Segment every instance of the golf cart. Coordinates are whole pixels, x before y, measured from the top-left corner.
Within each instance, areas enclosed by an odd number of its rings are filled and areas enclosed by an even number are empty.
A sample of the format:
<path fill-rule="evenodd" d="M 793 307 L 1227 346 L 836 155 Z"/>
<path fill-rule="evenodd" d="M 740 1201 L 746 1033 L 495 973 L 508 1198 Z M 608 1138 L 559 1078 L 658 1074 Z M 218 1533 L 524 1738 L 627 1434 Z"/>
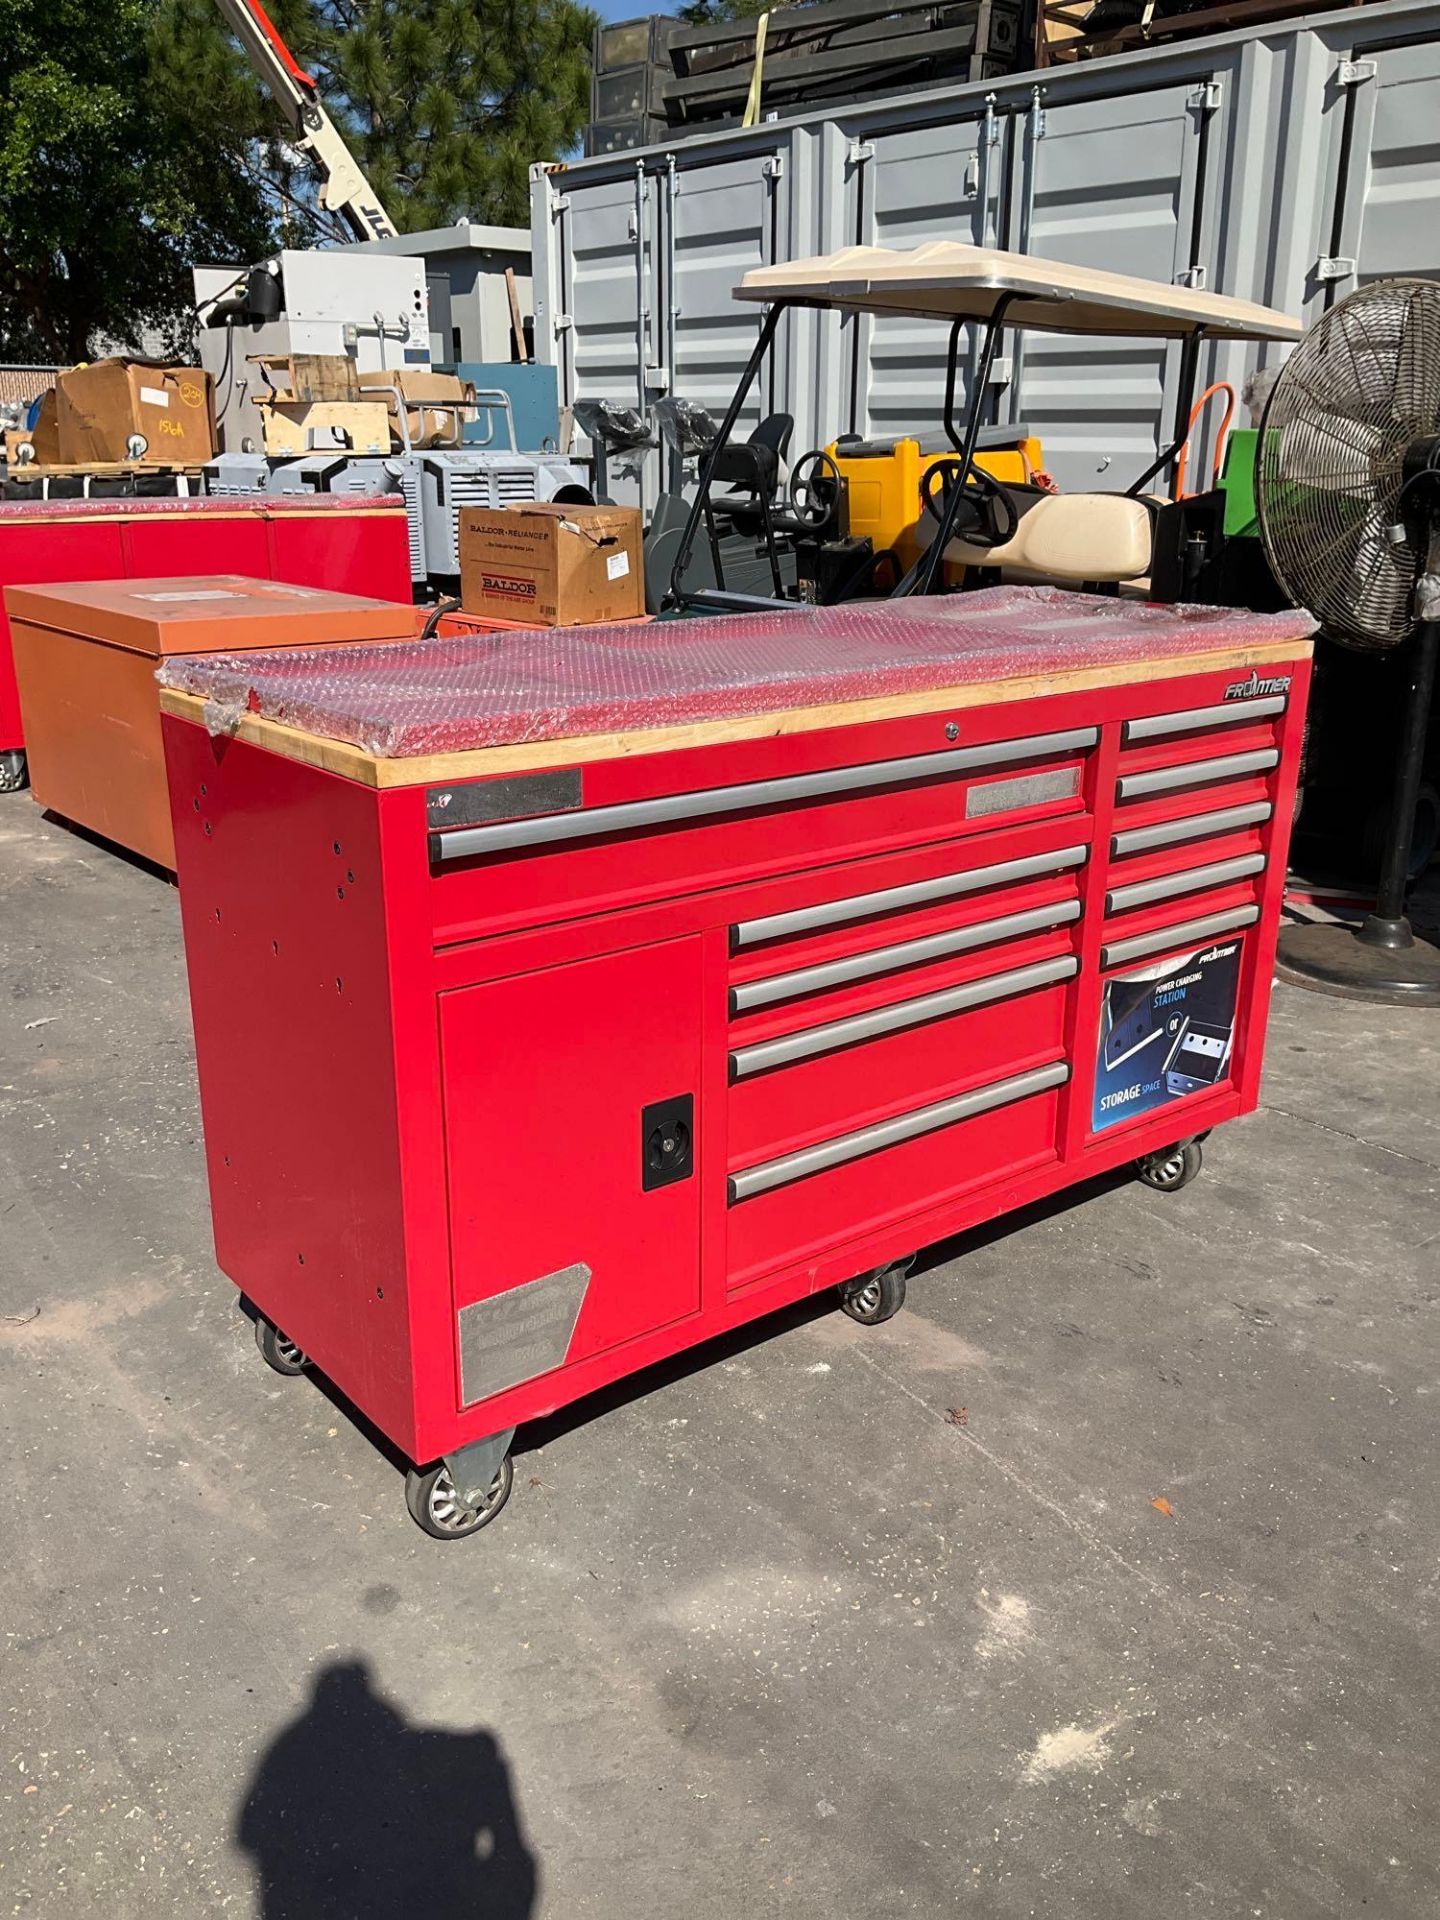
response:
<path fill-rule="evenodd" d="M 1193 398 L 1200 349 L 1205 340 L 1297 341 L 1303 325 L 1284 313 L 1236 299 L 1058 262 L 955 243 L 936 243 L 910 250 L 855 246 L 818 258 L 751 270 L 736 289 L 734 297 L 766 305 L 760 335 L 704 463 L 675 553 L 666 600 L 668 611 L 760 609 L 787 599 L 732 590 L 716 528 L 717 486 L 730 483 L 734 430 L 784 316 L 792 307 L 927 317 L 949 323 L 943 426 L 950 453 L 926 462 L 915 513 L 927 517 L 929 537 L 916 559 L 887 590 L 892 597 L 940 591 L 959 564 L 965 585 L 988 585 L 1004 573 L 1104 591 L 1147 580 L 1153 598 L 1183 598 L 1224 523 L 1218 491 L 1177 501 L 1147 491 L 1164 472 L 1172 487 L 1198 413 Z M 1060 494 L 1034 482 L 1001 480 L 981 460 L 984 398 L 1006 328 L 1181 342 L 1178 404 L 1172 441 L 1121 493 Z M 818 529 L 826 513 L 843 518 L 841 473 L 833 453 L 818 449 L 799 460 L 791 474 L 792 505 Z M 961 362 L 970 328 L 982 330 L 967 413 L 958 417 Z"/>

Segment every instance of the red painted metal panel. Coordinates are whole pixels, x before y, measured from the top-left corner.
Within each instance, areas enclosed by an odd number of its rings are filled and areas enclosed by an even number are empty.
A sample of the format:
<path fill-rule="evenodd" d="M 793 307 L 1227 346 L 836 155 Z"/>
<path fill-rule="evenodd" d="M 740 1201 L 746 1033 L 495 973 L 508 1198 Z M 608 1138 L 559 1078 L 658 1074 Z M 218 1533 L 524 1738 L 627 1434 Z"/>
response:
<path fill-rule="evenodd" d="M 792 1151 L 801 1146 L 946 1097 L 972 1080 L 992 1080 L 1062 1054 L 1068 992 L 1064 986 L 1034 989 L 1019 996 L 755 1075 L 734 1086 L 730 1097 L 729 1165 L 733 1168 Z"/>
<path fill-rule="evenodd" d="M 914 1211 L 959 1198 L 992 1178 L 1008 1176 L 1057 1157 L 1058 1094 L 1051 1091 L 975 1117 L 732 1206 L 730 1211 L 729 1274 L 731 1285 L 743 1286 L 766 1272 L 821 1255 L 849 1236 L 904 1222 Z"/>
<path fill-rule="evenodd" d="M 245 746 L 164 717 L 217 1258 L 264 1313 L 324 1364 L 325 1372 L 401 1446 L 414 1443 L 404 1218 L 409 1176 L 398 1149 L 396 1064 L 390 1014 L 391 973 L 374 796 L 349 782 L 318 779 L 306 768 Z"/>
<path fill-rule="evenodd" d="M 0 587 L 13 584 L 35 584 L 58 580 L 98 580 L 120 576 L 125 571 L 119 525 L 112 521 L 67 522 L 38 517 L 32 521 L 0 515 Z M 0 751 L 24 747 L 24 735 L 8 617 L 0 594 Z"/>
<path fill-rule="evenodd" d="M 693 938 L 603 957 L 442 996 L 441 1021 L 455 1305 L 458 1309 L 580 1262 L 592 1271 L 568 1355 L 579 1360 L 699 1309 L 699 1178 L 692 1172 L 647 1192 L 642 1187 L 642 1111 L 655 1103 L 698 1094 L 700 1071 L 701 941 Z"/>

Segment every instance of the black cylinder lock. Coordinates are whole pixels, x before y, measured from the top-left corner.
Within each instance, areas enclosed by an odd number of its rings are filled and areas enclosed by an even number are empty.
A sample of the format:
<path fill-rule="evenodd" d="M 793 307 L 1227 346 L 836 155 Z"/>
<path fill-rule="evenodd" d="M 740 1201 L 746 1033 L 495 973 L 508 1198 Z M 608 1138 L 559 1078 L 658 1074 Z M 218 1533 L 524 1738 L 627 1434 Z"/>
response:
<path fill-rule="evenodd" d="M 687 1178 L 694 1169 L 693 1096 L 687 1094 L 646 1106 L 641 1113 L 642 1167 L 642 1189 L 648 1191 Z"/>

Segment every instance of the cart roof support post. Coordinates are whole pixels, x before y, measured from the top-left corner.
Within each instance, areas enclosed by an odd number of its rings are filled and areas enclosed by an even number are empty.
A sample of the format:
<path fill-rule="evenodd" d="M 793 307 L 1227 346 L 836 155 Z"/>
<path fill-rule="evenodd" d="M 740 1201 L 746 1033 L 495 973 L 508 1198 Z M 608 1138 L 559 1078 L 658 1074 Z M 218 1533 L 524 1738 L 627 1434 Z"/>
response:
<path fill-rule="evenodd" d="M 718 432 L 704 458 L 695 497 L 691 504 L 682 539 L 673 567 L 664 603 L 668 609 L 684 604 L 683 579 L 688 568 L 700 523 L 707 514 L 714 469 L 720 451 L 728 444 L 736 422 L 772 342 L 781 317 L 791 303 L 781 301 L 768 307 L 756 342 Z"/>
<path fill-rule="evenodd" d="M 981 426 L 982 398 L 988 388 L 1012 295 L 1000 293 L 988 319 L 976 377 L 976 391 L 970 395 L 964 437 L 957 440 L 952 430 L 954 390 L 956 385 L 961 319 L 957 317 L 950 334 L 946 388 L 946 431 L 960 452 L 960 471 L 945 507 L 938 530 L 920 565 L 918 577 L 900 583 L 896 595 L 906 592 L 932 593 L 943 572 L 945 550 L 951 540 L 973 464 Z"/>

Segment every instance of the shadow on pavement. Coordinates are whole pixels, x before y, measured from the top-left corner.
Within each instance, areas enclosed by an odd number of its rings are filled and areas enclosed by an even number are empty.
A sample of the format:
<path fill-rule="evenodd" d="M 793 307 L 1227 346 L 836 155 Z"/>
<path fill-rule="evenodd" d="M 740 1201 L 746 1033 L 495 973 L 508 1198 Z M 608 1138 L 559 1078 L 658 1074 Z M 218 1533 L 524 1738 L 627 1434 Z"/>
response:
<path fill-rule="evenodd" d="M 273 1741 L 256 1769 L 237 1823 L 236 1841 L 258 1871 L 261 1920 L 381 1920 L 409 1914 L 435 1920 L 528 1920 L 536 1905 L 538 1868 L 522 1833 L 503 1750 L 489 1731 L 458 1732 L 413 1726 L 375 1690 L 366 1664 L 335 1662 L 319 1673 L 308 1705 Z"/>

